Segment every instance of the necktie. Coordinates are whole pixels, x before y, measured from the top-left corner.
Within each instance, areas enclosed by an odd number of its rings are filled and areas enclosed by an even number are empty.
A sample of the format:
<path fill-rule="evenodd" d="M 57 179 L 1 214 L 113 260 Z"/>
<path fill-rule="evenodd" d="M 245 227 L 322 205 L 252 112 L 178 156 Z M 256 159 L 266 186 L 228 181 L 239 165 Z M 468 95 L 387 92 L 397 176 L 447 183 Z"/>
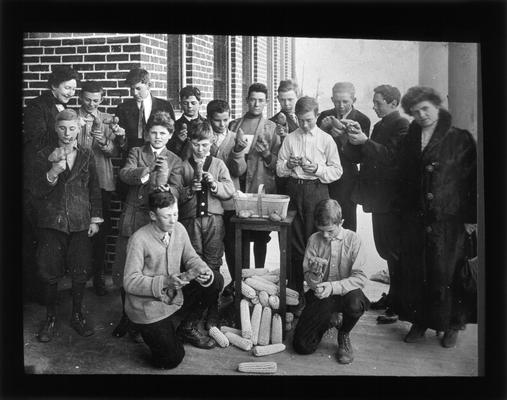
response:
<path fill-rule="evenodd" d="M 299 127 L 299 124 L 297 118 L 295 114 L 290 114 L 291 119 L 292 119 L 295 124 L 295 125 Z"/>
<path fill-rule="evenodd" d="M 143 139 L 144 123 L 144 103 L 142 100 L 139 111 L 138 128 L 138 137 L 139 139 Z"/>
<path fill-rule="evenodd" d="M 164 236 L 161 239 L 164 245 L 167 247 L 169 243 L 169 236 L 168 232 L 165 232 Z"/>

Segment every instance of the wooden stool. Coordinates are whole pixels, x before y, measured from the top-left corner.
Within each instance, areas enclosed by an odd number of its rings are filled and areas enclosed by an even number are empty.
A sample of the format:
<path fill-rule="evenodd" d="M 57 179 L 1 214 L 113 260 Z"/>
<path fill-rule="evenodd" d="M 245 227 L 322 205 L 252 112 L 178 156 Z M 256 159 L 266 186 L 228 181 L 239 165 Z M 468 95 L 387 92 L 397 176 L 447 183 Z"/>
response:
<path fill-rule="evenodd" d="M 281 221 L 272 221 L 268 219 L 260 218 L 240 218 L 236 216 L 231 218 L 231 222 L 235 224 L 235 305 L 237 321 L 240 322 L 240 302 L 242 297 L 241 293 L 242 269 L 242 252 L 243 248 L 242 243 L 242 230 L 259 231 L 275 231 L 280 232 L 279 238 L 280 258 L 280 292 L 279 297 L 280 301 L 279 312 L 281 316 L 284 335 L 285 336 L 286 287 L 286 270 L 291 260 L 291 228 L 296 212 L 294 211 L 289 211 L 286 218 Z M 249 252 L 245 257 L 249 266 Z"/>

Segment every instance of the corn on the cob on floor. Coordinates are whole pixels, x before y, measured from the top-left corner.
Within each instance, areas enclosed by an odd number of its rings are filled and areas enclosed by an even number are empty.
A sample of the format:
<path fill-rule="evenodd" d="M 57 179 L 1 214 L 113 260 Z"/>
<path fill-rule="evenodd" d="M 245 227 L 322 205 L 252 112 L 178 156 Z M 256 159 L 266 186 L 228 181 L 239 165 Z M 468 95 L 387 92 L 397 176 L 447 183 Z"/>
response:
<path fill-rule="evenodd" d="M 262 281 L 257 279 L 251 278 L 246 278 L 245 282 L 254 289 L 260 291 L 265 291 L 270 295 L 277 295 L 279 290 L 278 291 L 278 286 L 276 286 L 276 284 L 266 281 Z"/>
<path fill-rule="evenodd" d="M 272 318 L 271 329 L 271 336 L 270 340 L 271 344 L 278 344 L 283 342 L 283 337 L 282 320 L 280 315 L 275 313 Z"/>
<path fill-rule="evenodd" d="M 276 362 L 243 362 L 238 365 L 238 371 L 247 373 L 251 373 L 268 374 L 277 372 L 277 366 Z"/>
<path fill-rule="evenodd" d="M 260 326 L 259 330 L 258 341 L 257 341 L 259 345 L 268 345 L 270 340 L 271 328 L 271 323 L 272 313 L 270 307 L 264 307 L 262 313 Z"/>
<path fill-rule="evenodd" d="M 244 338 L 235 334 L 231 332 L 226 332 L 225 335 L 231 344 L 241 349 L 246 351 L 250 351 L 251 350 L 253 345 L 251 340 L 249 339 Z"/>
<path fill-rule="evenodd" d="M 251 339 L 252 333 L 251 320 L 250 315 L 249 306 L 248 302 L 244 299 L 243 298 L 240 302 L 240 309 L 241 331 L 241 335 L 242 337 L 247 339 Z"/>
<path fill-rule="evenodd" d="M 243 296 L 249 299 L 253 299 L 256 295 L 256 292 L 251 286 L 247 285 L 243 280 L 241 283 L 241 292 Z"/>
<path fill-rule="evenodd" d="M 260 304 L 256 304 L 252 312 L 251 322 L 252 336 L 251 340 L 252 340 L 253 345 L 256 345 L 258 341 L 259 330 L 260 326 L 262 311 L 262 307 Z"/>
<path fill-rule="evenodd" d="M 262 346 L 258 346 L 260 345 L 253 347 L 252 355 L 257 356 L 257 357 L 275 354 L 283 351 L 287 348 L 286 347 L 283 343 L 276 343 L 278 344 L 273 344 Z"/>
<path fill-rule="evenodd" d="M 209 331 L 209 336 L 213 338 L 218 344 L 220 347 L 224 348 L 229 346 L 229 341 L 227 337 L 215 326 L 213 326 Z"/>
<path fill-rule="evenodd" d="M 220 331 L 225 334 L 226 332 L 230 332 L 235 334 L 239 336 L 241 336 L 241 331 L 242 330 L 238 329 L 223 325 L 223 326 L 220 327 Z"/>

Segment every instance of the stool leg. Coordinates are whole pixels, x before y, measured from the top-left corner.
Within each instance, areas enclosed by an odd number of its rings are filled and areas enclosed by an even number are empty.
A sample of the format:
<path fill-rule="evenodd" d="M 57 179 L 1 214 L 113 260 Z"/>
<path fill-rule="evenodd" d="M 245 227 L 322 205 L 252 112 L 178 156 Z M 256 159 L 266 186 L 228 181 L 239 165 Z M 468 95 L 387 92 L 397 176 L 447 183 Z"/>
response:
<path fill-rule="evenodd" d="M 285 332 L 286 318 L 285 314 L 286 308 L 286 279 L 287 257 L 288 246 L 287 227 L 283 226 L 280 231 L 280 295 L 280 310 L 282 321 L 282 326 L 283 338 L 285 338 Z"/>
<path fill-rule="evenodd" d="M 235 226 L 235 282 L 235 294 L 234 298 L 236 315 L 236 321 L 239 325 L 240 319 L 240 308 L 241 292 L 241 288 L 242 272 L 241 274 L 242 266 L 242 233 L 240 225 L 236 223 Z"/>

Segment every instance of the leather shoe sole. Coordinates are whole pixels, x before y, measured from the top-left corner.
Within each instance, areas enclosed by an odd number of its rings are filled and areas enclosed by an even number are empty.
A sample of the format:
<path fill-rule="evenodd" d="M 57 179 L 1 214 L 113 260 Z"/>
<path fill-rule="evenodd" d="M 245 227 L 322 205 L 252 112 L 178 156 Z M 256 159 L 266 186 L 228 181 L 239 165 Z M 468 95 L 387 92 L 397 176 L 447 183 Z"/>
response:
<path fill-rule="evenodd" d="M 380 324 L 391 324 L 397 322 L 399 318 L 397 314 L 390 315 L 382 314 L 384 315 L 379 315 L 377 318 L 377 323 Z"/>

